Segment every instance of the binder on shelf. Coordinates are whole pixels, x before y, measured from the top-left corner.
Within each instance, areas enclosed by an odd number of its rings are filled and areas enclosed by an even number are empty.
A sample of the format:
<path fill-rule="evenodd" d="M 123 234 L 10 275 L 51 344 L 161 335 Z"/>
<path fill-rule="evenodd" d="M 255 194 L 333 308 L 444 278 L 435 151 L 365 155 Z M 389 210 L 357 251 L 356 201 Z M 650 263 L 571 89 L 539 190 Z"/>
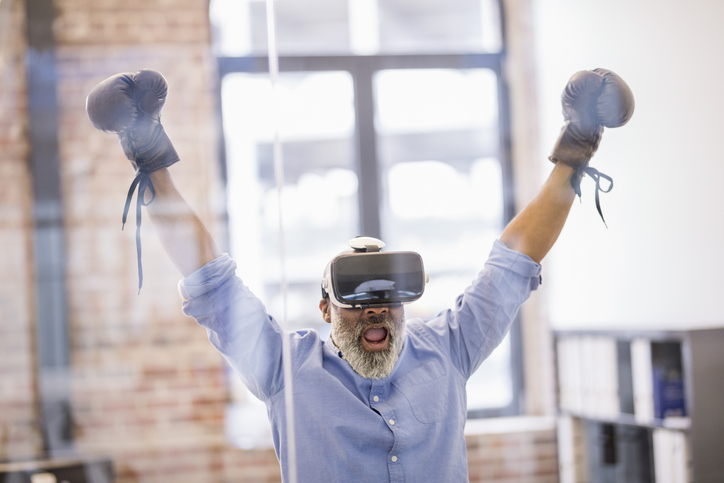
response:
<path fill-rule="evenodd" d="M 575 466 L 575 444 L 573 432 L 573 422 L 571 417 L 565 416 L 558 417 L 557 426 L 558 460 L 559 460 L 559 477 L 560 483 L 576 483 Z"/>
<path fill-rule="evenodd" d="M 653 392 L 654 414 L 655 418 L 662 419 L 676 417 L 680 418 L 686 416 L 683 378 L 680 370 L 660 367 L 655 367 L 653 370 Z"/>
<path fill-rule="evenodd" d="M 568 416 L 560 416 L 557 421 L 558 433 L 559 479 L 560 483 L 576 483 L 587 480 L 586 473 L 588 465 L 588 459 L 585 442 L 585 436 L 581 420 Z"/>
<path fill-rule="evenodd" d="M 599 369 L 599 396 L 600 400 L 599 409 L 599 416 L 606 418 L 613 419 L 617 417 L 620 411 L 619 405 L 618 388 L 618 376 L 617 353 L 616 340 L 610 337 L 599 337 L 597 344 L 597 358 Z"/>
<path fill-rule="evenodd" d="M 651 345 L 649 340 L 641 338 L 637 338 L 631 341 L 631 358 L 632 374 L 634 397 L 634 412 L 636 421 L 644 424 L 649 423 L 654 419 L 654 411 L 652 373 Z"/>
<path fill-rule="evenodd" d="M 616 342 L 617 376 L 617 388 L 618 398 L 617 405 L 621 414 L 633 416 L 635 414 L 634 405 L 634 396 L 631 361 L 631 345 L 629 340 L 619 340 Z"/>
<path fill-rule="evenodd" d="M 584 406 L 583 385 L 583 377 L 581 363 L 581 342 L 579 337 L 572 337 L 569 341 L 569 359 L 571 363 L 568 368 L 570 372 L 570 405 L 571 411 L 578 413 L 582 412 Z"/>
<path fill-rule="evenodd" d="M 574 413 L 581 413 L 584 407 L 582 383 L 583 385 L 583 374 L 581 358 L 580 341 L 579 337 L 571 336 L 558 339 L 558 366 L 560 407 L 564 410 Z"/>
<path fill-rule="evenodd" d="M 556 343 L 556 347 L 558 382 L 558 395 L 559 399 L 558 404 L 561 409 L 565 411 L 571 411 L 571 390 L 570 371 L 569 367 L 571 363 L 569 359 L 569 342 L 570 338 L 566 337 L 560 337 Z"/>
<path fill-rule="evenodd" d="M 664 429 L 655 429 L 652 436 L 653 444 L 655 479 L 656 483 L 689 483 L 689 461 L 687 444 L 685 434 L 679 431 Z"/>
<path fill-rule="evenodd" d="M 594 360 L 595 354 L 595 338 L 591 336 L 585 336 L 580 338 L 580 345 L 579 349 L 580 353 L 581 387 L 582 410 L 582 414 L 592 416 L 596 414 L 597 409 L 596 390 L 595 371 L 596 361 Z"/>
<path fill-rule="evenodd" d="M 610 337 L 590 336 L 569 336 L 559 338 L 557 342 L 559 394 L 559 404 L 562 409 L 571 413 L 593 417 L 615 418 L 619 412 L 617 347 L 615 339 Z"/>

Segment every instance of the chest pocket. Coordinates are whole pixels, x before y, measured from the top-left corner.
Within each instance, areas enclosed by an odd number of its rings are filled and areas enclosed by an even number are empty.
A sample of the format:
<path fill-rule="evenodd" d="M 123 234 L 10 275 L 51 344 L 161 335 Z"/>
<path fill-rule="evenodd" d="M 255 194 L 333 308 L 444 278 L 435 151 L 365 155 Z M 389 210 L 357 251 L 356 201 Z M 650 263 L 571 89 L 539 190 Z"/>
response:
<path fill-rule="evenodd" d="M 437 360 L 433 360 L 399 378 L 391 384 L 408 400 L 415 417 L 419 422 L 427 424 L 437 422 L 444 419 L 447 409 L 448 396 L 447 377 L 441 364 Z"/>

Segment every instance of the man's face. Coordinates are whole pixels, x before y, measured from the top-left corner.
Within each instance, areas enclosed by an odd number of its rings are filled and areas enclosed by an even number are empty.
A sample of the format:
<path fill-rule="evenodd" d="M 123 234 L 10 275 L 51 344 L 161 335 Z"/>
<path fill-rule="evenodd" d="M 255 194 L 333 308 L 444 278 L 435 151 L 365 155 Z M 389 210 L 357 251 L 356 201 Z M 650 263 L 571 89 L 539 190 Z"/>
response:
<path fill-rule="evenodd" d="M 359 309 L 338 308 L 327 299 L 323 299 L 319 304 L 326 321 L 332 323 L 331 338 L 355 371 L 363 377 L 371 379 L 380 379 L 388 376 L 393 370 L 403 346 L 405 326 L 403 307 L 379 307 Z"/>

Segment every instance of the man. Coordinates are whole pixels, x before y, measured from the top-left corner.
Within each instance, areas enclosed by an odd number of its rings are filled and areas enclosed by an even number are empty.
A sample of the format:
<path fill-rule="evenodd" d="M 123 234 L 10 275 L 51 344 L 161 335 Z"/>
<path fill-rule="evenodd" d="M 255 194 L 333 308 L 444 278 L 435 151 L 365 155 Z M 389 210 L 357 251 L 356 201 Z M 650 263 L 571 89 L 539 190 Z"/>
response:
<path fill-rule="evenodd" d="M 87 113 L 95 127 L 117 133 L 137 173 L 126 206 L 128 210 L 133 189 L 138 185 L 137 221 L 145 204 L 167 252 L 185 278 L 179 284 L 184 312 L 206 328 L 211 342 L 235 369 L 251 392 L 266 403 L 284 479 L 289 480 L 296 462 L 296 477 L 303 482 L 336 481 L 453 482 L 468 481 L 464 429 L 466 414 L 465 382 L 506 335 L 521 304 L 538 285 L 541 262 L 561 233 L 584 171 L 597 178 L 598 173 L 587 165 L 597 148 L 604 126 L 615 127 L 627 122 L 633 111 L 633 98 L 626 84 L 612 72 L 599 69 L 574 74 L 563 94 L 565 124 L 551 156 L 555 166 L 538 195 L 505 228 L 477 279 L 460 295 L 454 308 L 429 321 L 406 319 L 399 298 L 361 304 L 343 303 L 333 287 L 326 283 L 319 306 L 324 320 L 332 325 L 330 339 L 325 342 L 315 331 L 284 332 L 259 301 L 235 275 L 235 261 L 219 253 L 206 229 L 175 188 L 167 168 L 180 160 L 159 121 L 167 90 L 165 79 L 155 71 L 143 70 L 135 74 L 118 74 L 98 84 L 88 96 Z M 291 442 L 286 411 L 286 385 L 293 382 L 295 439 Z M 283 338 L 289 342 L 289 377 L 284 368 Z M 324 277 L 333 277 L 334 263 Z M 369 242 L 375 249 L 379 249 L 378 241 Z M 296 449 L 295 462 L 288 455 Z"/>

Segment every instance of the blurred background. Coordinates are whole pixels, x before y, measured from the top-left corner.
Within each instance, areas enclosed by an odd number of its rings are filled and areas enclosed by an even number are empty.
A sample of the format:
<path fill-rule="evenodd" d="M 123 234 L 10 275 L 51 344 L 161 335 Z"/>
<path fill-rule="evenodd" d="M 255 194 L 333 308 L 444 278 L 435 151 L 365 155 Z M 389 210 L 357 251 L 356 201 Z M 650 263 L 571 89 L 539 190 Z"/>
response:
<path fill-rule="evenodd" d="M 724 35 L 718 27 L 724 6 L 715 0 L 578 2 L 569 0 L 279 0 L 275 2 L 280 72 L 275 98 L 268 74 L 266 3 L 258 0 L 0 0 L 0 415 L 0 481 L 183 482 L 280 481 L 264 405 L 249 394 L 206 340 L 206 332 L 182 314 L 176 286 L 180 276 L 160 247 L 151 222 L 143 223 L 144 288 L 138 295 L 134 227 L 121 231 L 122 202 L 134 175 L 114 136 L 93 129 L 85 114 L 85 97 L 93 86 L 114 73 L 150 68 L 163 72 L 171 90 L 161 119 L 183 161 L 170 169 L 177 186 L 223 248 L 238 261 L 238 274 L 278 318 L 282 313 L 280 249 L 286 252 L 288 329 L 313 328 L 326 337 L 329 329 L 317 310 L 323 266 L 356 235 L 380 236 L 390 249 L 420 252 L 431 280 L 422 299 L 406 308 L 408 317 L 430 318 L 450 305 L 481 268 L 493 243 L 509 220 L 533 197 L 553 166 L 546 161 L 562 123 L 560 92 L 575 71 L 604 67 L 624 77 L 636 96 L 636 111 L 628 126 L 606 131 L 593 165 L 614 178 L 615 188 L 601 199 L 608 230 L 596 213 L 591 179 L 584 180 L 582 201 L 575 203 L 561 238 L 543 264 L 543 284 L 523 308 L 509 336 L 469 382 L 467 439 L 471 481 L 617 481 L 594 469 L 589 477 L 570 476 L 561 463 L 560 384 L 555 341 L 560 331 L 679 332 L 723 327 L 724 311 L 715 292 L 724 261 L 718 249 L 724 240 L 722 177 L 724 170 L 718 149 L 724 93 L 720 86 Z M 275 127 L 283 144 L 285 183 L 280 205 L 276 193 L 273 154 Z M 286 246 L 279 246 L 278 210 L 283 213 Z M 655 481 L 644 474 L 620 481 Z"/>

